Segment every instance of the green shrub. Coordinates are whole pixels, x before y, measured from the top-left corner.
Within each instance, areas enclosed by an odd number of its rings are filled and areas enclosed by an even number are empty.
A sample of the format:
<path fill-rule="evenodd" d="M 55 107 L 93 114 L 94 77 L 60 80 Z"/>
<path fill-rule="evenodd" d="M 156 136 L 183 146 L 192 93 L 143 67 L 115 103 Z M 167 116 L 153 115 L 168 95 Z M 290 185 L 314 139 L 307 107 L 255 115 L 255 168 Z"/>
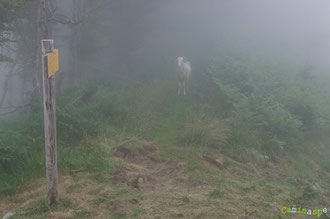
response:
<path fill-rule="evenodd" d="M 57 100 L 57 128 L 59 140 L 65 144 L 75 144 L 86 136 L 96 136 L 102 133 L 104 126 L 121 126 L 125 121 L 126 115 L 125 102 L 126 100 L 122 98 L 120 93 L 114 93 L 110 88 L 101 86 L 83 86 L 81 87 L 71 88 L 62 96 Z"/>
<path fill-rule="evenodd" d="M 291 149 L 306 137 L 318 133 L 327 133 L 330 129 L 330 120 L 329 113 L 326 112 L 330 105 L 330 99 L 321 94 L 319 88 L 310 82 L 298 80 L 299 72 L 299 66 L 290 65 L 285 63 L 260 62 L 254 62 L 251 58 L 238 55 L 222 55 L 221 58 L 215 59 L 211 62 L 209 72 L 214 76 L 214 81 L 218 86 L 220 91 L 225 98 L 226 106 L 229 107 L 231 112 L 226 119 L 230 125 L 233 132 L 231 143 L 240 144 L 245 144 L 244 147 L 254 146 L 258 148 L 262 148 L 265 152 L 272 154 L 278 153 L 284 149 L 282 148 Z M 306 132 L 310 134 L 306 136 Z"/>
<path fill-rule="evenodd" d="M 28 135 L 22 131 L 15 130 L 5 131 L 1 130 L 0 133 L 0 194 L 8 194 L 14 192 L 16 187 L 22 183 L 25 183 L 27 179 L 31 178 L 35 176 L 39 176 L 44 169 L 44 157 L 43 150 L 41 149 L 39 144 L 35 144 L 33 137 Z"/>
<path fill-rule="evenodd" d="M 26 137 L 22 132 L 8 131 L 0 131 L 0 169 L 5 170 L 9 172 L 13 169 L 20 167 L 26 160 L 28 156 L 28 152 L 31 147 L 31 146 L 27 140 L 26 141 Z"/>

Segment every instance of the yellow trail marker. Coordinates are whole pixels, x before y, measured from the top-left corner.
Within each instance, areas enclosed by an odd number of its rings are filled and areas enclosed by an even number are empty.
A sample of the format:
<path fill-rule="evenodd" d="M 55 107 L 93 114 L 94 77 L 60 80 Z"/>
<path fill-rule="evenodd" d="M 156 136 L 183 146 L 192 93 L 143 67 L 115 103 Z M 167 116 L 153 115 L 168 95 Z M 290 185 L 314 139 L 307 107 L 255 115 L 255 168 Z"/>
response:
<path fill-rule="evenodd" d="M 48 67 L 48 78 L 49 78 L 55 74 L 59 69 L 59 53 L 57 49 L 52 53 L 47 55 Z"/>

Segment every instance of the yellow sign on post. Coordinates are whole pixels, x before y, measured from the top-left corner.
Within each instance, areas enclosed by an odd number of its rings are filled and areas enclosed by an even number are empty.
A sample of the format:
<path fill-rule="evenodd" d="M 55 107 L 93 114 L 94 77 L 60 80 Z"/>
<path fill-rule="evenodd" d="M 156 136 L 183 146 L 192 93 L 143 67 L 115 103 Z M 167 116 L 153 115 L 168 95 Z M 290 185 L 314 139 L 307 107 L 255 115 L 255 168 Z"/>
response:
<path fill-rule="evenodd" d="M 54 53 L 48 54 L 47 58 L 48 62 L 48 78 L 49 78 L 55 74 L 59 69 L 59 53 L 57 49 L 52 52 Z"/>

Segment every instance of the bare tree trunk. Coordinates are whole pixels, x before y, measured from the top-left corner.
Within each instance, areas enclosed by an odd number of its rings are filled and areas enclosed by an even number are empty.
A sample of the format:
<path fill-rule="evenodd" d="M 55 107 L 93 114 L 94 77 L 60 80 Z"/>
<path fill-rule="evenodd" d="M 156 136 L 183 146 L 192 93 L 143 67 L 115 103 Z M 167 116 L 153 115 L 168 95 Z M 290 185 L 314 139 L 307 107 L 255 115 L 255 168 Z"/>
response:
<path fill-rule="evenodd" d="M 11 80 L 11 76 L 15 68 L 15 64 L 14 63 L 11 67 L 7 76 L 5 76 L 6 78 L 4 82 L 3 91 L 1 92 L 0 101 L 0 108 L 2 108 L 5 102 L 6 97 L 8 92 L 9 80 Z"/>
<path fill-rule="evenodd" d="M 50 13 L 50 5 L 49 0 L 40 0 L 39 10 L 40 12 L 40 19 L 38 24 L 39 32 L 37 38 L 43 40 L 38 42 L 39 46 L 37 47 L 41 48 L 42 52 L 39 50 L 41 60 L 42 60 L 41 64 L 42 68 L 41 75 L 39 75 L 39 71 L 37 71 L 37 78 L 42 75 L 43 85 L 44 115 L 45 148 L 46 156 L 46 171 L 47 189 L 47 193 L 48 203 L 52 205 L 56 203 L 59 199 L 58 194 L 58 177 L 57 162 L 56 129 L 55 100 L 55 81 L 54 77 L 48 78 L 48 65 L 47 54 L 53 51 L 53 40 L 45 40 L 50 38 L 50 31 L 48 23 L 48 16 Z"/>
<path fill-rule="evenodd" d="M 48 0 L 39 0 L 39 4 L 37 12 L 37 24 L 36 37 L 36 41 L 35 60 L 34 69 L 33 86 L 34 90 L 41 94 L 42 90 L 41 82 L 42 78 L 41 65 L 41 48 L 40 43 L 42 39 L 48 39 L 50 34 L 49 30 L 47 18 L 47 4 L 49 4 Z"/>
<path fill-rule="evenodd" d="M 41 93 L 41 82 L 40 84 L 41 78 L 40 79 L 41 73 L 41 62 L 40 64 L 41 56 L 41 49 L 40 45 L 41 39 L 41 10 L 42 0 L 41 2 L 40 0 L 39 5 L 37 12 L 37 21 L 36 40 L 36 46 L 35 53 L 34 58 L 35 56 L 34 70 L 33 85 L 34 91 L 36 91 L 39 93 Z"/>
<path fill-rule="evenodd" d="M 47 55 L 53 51 L 53 40 L 42 40 L 43 46 L 42 45 L 43 56 L 42 58 L 43 80 L 44 120 L 44 129 L 45 141 L 46 163 L 46 168 L 47 190 L 47 195 L 49 205 L 55 204 L 59 200 L 58 191 L 58 180 L 57 157 L 56 132 L 56 118 L 55 85 L 55 77 L 48 78 L 48 64 Z"/>
<path fill-rule="evenodd" d="M 70 44 L 71 49 L 70 49 L 72 61 L 72 71 L 71 75 L 72 75 L 71 79 L 73 84 L 79 84 L 78 66 L 78 62 L 77 45 L 77 41 L 75 37 L 77 35 L 75 31 L 75 27 L 72 28 L 72 33 L 71 37 Z"/>
<path fill-rule="evenodd" d="M 2 108 L 4 104 L 4 100 L 5 101 L 8 89 L 8 82 L 9 78 L 5 79 L 5 80 L 3 88 L 3 92 L 1 93 L 0 100 L 0 108 Z"/>
<path fill-rule="evenodd" d="M 73 85 L 74 84 L 78 84 L 82 81 L 82 77 L 81 70 L 79 67 L 78 53 L 78 49 L 80 41 L 81 29 L 81 24 L 71 25 L 71 32 L 72 30 L 70 46 L 72 48 L 70 49 L 72 60 L 72 74 L 71 72 L 72 78 L 71 77 Z M 73 21 L 81 21 L 83 18 L 83 12 L 84 2 L 80 0 L 73 0 L 72 17 Z"/>

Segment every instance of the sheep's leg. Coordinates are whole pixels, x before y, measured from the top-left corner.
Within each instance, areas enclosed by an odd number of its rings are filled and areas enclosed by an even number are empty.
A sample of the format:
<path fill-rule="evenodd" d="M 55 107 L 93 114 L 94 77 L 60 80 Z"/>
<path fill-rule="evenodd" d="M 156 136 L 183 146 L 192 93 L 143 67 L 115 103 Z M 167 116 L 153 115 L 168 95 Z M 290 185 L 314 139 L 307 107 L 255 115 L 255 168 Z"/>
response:
<path fill-rule="evenodd" d="M 181 82 L 179 80 L 178 89 L 178 97 L 180 94 L 181 86 Z"/>
<path fill-rule="evenodd" d="M 183 83 L 183 92 L 185 96 L 186 94 L 186 80 L 184 80 Z"/>

